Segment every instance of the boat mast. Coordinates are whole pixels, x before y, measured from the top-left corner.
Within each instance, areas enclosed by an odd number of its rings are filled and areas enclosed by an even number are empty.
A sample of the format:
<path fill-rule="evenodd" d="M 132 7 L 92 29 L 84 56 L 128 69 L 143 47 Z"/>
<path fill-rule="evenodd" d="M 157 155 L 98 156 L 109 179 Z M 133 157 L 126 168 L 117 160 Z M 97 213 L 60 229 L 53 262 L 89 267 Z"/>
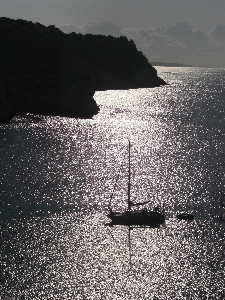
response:
<path fill-rule="evenodd" d="M 131 207 L 130 202 L 130 149 L 131 145 L 129 140 L 129 162 L 128 167 L 129 165 L 128 170 L 128 209 L 130 212 L 130 205 Z"/>

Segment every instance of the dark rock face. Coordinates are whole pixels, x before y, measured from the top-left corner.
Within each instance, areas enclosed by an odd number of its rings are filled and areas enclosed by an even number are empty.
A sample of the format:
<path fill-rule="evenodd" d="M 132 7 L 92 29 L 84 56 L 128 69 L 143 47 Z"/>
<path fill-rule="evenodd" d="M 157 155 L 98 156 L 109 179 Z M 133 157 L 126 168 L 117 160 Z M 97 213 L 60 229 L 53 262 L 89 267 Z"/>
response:
<path fill-rule="evenodd" d="M 16 111 L 63 115 L 78 117 L 90 117 L 97 113 L 99 109 L 93 97 L 96 90 L 139 88 L 144 87 L 153 87 L 167 84 L 157 76 L 157 73 L 141 52 L 137 51 L 135 44 L 124 37 L 116 38 L 97 35 L 65 34 L 53 26 L 46 27 L 38 23 L 34 23 L 22 20 L 14 20 L 7 18 L 0 18 L 0 58 L 0 75 L 2 79 L 2 86 L 0 90 L 1 103 L 10 103 L 4 105 L 4 113 L 1 113 L 0 118 L 8 118 L 13 116 L 13 107 Z"/>
<path fill-rule="evenodd" d="M 6 97 L 5 88 L 1 80 L 0 81 L 0 124 L 4 123 L 8 123 L 9 122 L 12 117 L 13 119 L 14 113 L 15 115 L 14 109 L 11 104 L 7 102 Z"/>
<path fill-rule="evenodd" d="M 137 50 L 136 46 L 132 40 L 130 41 L 125 37 L 116 38 L 111 36 L 93 35 L 90 34 L 84 35 L 72 33 L 68 35 L 72 38 L 72 44 L 74 48 L 74 51 L 78 51 L 82 60 L 86 62 L 90 66 L 95 78 L 95 90 L 120 89 L 129 89 L 155 87 L 166 84 L 167 83 L 157 76 L 157 72 L 148 61 L 146 57 L 141 52 Z"/>

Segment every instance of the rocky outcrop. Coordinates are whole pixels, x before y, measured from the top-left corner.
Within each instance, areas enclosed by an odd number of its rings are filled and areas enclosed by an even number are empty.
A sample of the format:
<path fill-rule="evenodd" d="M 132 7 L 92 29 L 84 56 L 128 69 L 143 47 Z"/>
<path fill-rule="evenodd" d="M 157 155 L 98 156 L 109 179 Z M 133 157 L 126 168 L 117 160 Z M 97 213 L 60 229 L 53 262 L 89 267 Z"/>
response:
<path fill-rule="evenodd" d="M 136 46 L 132 40 L 128 41 L 127 37 L 120 37 L 118 38 L 110 36 L 94 35 L 89 34 L 83 35 L 73 33 L 69 35 L 71 38 L 74 51 L 78 51 L 82 59 L 90 66 L 95 78 L 95 90 L 120 89 L 129 89 L 155 87 L 166 84 L 166 82 L 157 76 L 157 72 L 148 61 L 141 51 L 137 50 Z"/>
<path fill-rule="evenodd" d="M 126 37 L 115 38 L 98 35 L 65 34 L 53 26 L 44 26 L 38 23 L 34 23 L 22 20 L 14 20 L 7 18 L 0 18 L 0 57 L 5 59 L 0 60 L 0 73 L 4 90 L 1 94 L 2 102 L 11 104 L 3 104 L 8 114 L 5 119 L 13 115 L 12 106 L 16 111 L 29 112 L 35 112 L 43 114 L 53 114 L 80 117 L 90 117 L 97 113 L 99 109 L 93 97 L 96 90 L 140 88 L 138 87 L 152 87 L 167 84 L 158 77 L 156 71 L 148 62 L 142 53 L 137 50 L 133 41 L 128 41 Z"/>
<path fill-rule="evenodd" d="M 30 112 L 43 114 L 80 117 L 90 117 L 99 111 L 98 107 L 93 97 L 95 91 L 91 86 L 90 88 L 89 78 L 86 78 L 86 74 L 76 73 L 71 74 L 57 75 L 35 75 L 13 74 L 4 78 L 4 83 L 6 87 L 6 94 L 8 100 L 17 112 Z"/>

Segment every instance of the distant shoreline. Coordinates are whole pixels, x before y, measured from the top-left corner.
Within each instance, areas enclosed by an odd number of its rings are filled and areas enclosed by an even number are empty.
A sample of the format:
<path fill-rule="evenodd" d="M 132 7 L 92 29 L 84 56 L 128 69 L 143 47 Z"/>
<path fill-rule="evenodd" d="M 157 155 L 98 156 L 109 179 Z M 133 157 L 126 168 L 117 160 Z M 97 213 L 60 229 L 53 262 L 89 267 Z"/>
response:
<path fill-rule="evenodd" d="M 152 66 L 159 66 L 174 67 L 203 67 L 201 66 L 185 65 L 184 64 L 174 63 L 158 62 L 150 62 Z"/>

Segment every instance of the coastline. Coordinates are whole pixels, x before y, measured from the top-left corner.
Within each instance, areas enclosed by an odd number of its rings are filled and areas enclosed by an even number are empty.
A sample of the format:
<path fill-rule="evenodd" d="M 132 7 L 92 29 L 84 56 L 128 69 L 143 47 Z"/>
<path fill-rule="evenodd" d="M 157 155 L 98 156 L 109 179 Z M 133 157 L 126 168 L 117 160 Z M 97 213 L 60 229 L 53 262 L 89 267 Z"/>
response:
<path fill-rule="evenodd" d="M 3 17 L 0 20 L 0 39 L 1 43 L 0 56 L 4 58 L 0 66 L 0 103 L 3 108 L 0 117 L 0 123 L 9 122 L 15 112 L 35 113 L 51 115 L 59 115 L 82 118 L 89 118 L 98 113 L 99 107 L 93 98 L 95 91 L 144 88 L 157 87 L 168 84 L 157 76 L 157 71 L 148 61 L 142 52 L 138 51 L 133 41 L 123 37 L 116 38 L 111 36 L 92 35 L 88 34 L 84 35 L 72 33 L 65 34 L 53 25 L 48 26 L 24 20 L 15 20 Z"/>

